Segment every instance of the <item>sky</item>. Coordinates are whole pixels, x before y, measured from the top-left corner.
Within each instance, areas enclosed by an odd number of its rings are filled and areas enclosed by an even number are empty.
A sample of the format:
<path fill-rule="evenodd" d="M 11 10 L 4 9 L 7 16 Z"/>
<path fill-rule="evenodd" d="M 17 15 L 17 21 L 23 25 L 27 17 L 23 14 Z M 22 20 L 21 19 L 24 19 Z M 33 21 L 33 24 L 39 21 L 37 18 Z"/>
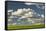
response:
<path fill-rule="evenodd" d="M 24 8 L 28 9 L 29 8 L 35 11 L 37 14 L 42 16 L 43 18 L 44 16 L 45 7 L 44 3 L 33 3 L 21 2 L 22 3 L 18 2 L 7 2 L 7 9 L 8 11 L 13 10 L 13 12 L 17 11 L 17 9 L 23 9 Z M 20 19 L 26 16 L 22 16 L 15 19 Z M 15 21 L 16 20 L 12 21 L 15 22 Z M 24 11 L 22 11 L 20 10 L 22 12 Z M 16 12 L 16 14 L 17 14 L 17 13 Z M 18 10 L 18 11 L 19 11 L 19 10 Z"/>
<path fill-rule="evenodd" d="M 25 9 L 29 8 L 33 9 L 36 13 L 40 14 L 44 14 L 45 8 L 44 10 L 45 5 L 42 3 L 27 3 L 23 2 L 23 3 L 12 2 L 8 2 L 7 5 L 7 10 L 11 10 L 16 11 L 18 9 L 23 8 L 27 8 Z"/>

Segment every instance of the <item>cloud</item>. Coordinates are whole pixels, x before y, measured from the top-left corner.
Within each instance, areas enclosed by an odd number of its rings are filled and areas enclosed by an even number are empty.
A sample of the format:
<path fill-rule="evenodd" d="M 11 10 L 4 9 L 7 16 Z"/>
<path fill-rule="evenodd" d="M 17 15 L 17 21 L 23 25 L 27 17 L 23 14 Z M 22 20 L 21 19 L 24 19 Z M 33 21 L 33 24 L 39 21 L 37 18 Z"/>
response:
<path fill-rule="evenodd" d="M 32 17 L 33 16 L 32 12 L 29 12 L 24 15 L 27 17 Z"/>
<path fill-rule="evenodd" d="M 35 6 L 38 8 L 40 8 L 40 6 L 38 5 Z"/>
<path fill-rule="evenodd" d="M 26 18 L 31 17 L 33 16 L 31 12 L 27 12 L 29 13 L 25 13 L 24 16 L 20 17 L 22 18 Z"/>
<path fill-rule="evenodd" d="M 45 8 L 44 4 L 34 3 L 25 3 L 23 4 L 30 5 L 36 5 L 36 7 L 40 9 L 44 9 Z"/>
<path fill-rule="evenodd" d="M 12 11 L 12 15 L 22 16 L 23 15 L 26 13 L 27 13 L 33 9 L 27 8 L 29 9 L 22 8 L 24 9 L 18 9 L 17 11 L 13 12 Z"/>
<path fill-rule="evenodd" d="M 36 7 L 40 9 L 44 9 L 46 7 L 42 4 L 37 4 Z"/>
<path fill-rule="evenodd" d="M 26 18 L 26 16 L 21 16 L 21 18 Z"/>
<path fill-rule="evenodd" d="M 22 8 L 24 9 L 19 9 L 16 11 L 12 13 L 12 15 L 21 16 L 19 19 L 31 17 L 38 16 L 36 12 L 33 10 L 29 8 L 28 9 Z"/>
<path fill-rule="evenodd" d="M 34 3 L 25 3 L 23 4 L 30 5 L 42 5 L 44 4 Z"/>
<path fill-rule="evenodd" d="M 11 25 L 16 25 L 18 23 L 14 23 Z"/>
<path fill-rule="evenodd" d="M 21 16 L 21 15 L 24 11 L 22 9 L 18 9 L 18 10 L 12 13 L 12 15 L 14 15 Z"/>
<path fill-rule="evenodd" d="M 26 13 L 24 15 L 28 16 L 30 14 Z"/>
<path fill-rule="evenodd" d="M 40 14 L 36 14 L 39 16 L 40 16 Z"/>
<path fill-rule="evenodd" d="M 33 20 L 31 18 L 27 18 L 29 22 Z"/>
<path fill-rule="evenodd" d="M 44 17 L 43 13 L 41 16 L 42 17 Z"/>
<path fill-rule="evenodd" d="M 30 5 L 35 5 L 37 3 L 25 3 L 23 4 Z"/>
<path fill-rule="evenodd" d="M 27 9 L 23 8 L 23 11 L 27 12 L 31 10 L 33 10 L 29 8 Z"/>
<path fill-rule="evenodd" d="M 8 10 L 8 12 L 13 12 L 13 10 Z"/>
<path fill-rule="evenodd" d="M 12 21 L 12 19 L 8 19 L 8 21 Z"/>
<path fill-rule="evenodd" d="M 45 6 L 40 7 L 43 9 L 45 9 Z"/>

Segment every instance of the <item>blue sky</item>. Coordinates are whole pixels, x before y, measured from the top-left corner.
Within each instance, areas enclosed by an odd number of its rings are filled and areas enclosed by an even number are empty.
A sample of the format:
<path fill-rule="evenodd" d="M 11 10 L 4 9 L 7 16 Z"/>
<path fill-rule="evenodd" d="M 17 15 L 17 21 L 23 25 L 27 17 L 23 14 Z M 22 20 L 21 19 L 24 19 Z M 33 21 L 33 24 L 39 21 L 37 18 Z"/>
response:
<path fill-rule="evenodd" d="M 15 11 L 20 8 L 29 8 L 33 9 L 36 13 L 40 14 L 44 14 L 45 9 L 42 9 L 42 7 L 45 8 L 42 6 L 46 6 L 43 4 L 44 5 L 39 5 L 43 3 L 39 3 L 38 7 L 36 3 L 36 5 L 26 5 L 25 3 L 21 3 L 13 2 L 8 2 L 7 5 L 8 3 L 7 8 L 8 10 L 12 10 Z M 39 7 L 41 8 L 38 8 Z"/>

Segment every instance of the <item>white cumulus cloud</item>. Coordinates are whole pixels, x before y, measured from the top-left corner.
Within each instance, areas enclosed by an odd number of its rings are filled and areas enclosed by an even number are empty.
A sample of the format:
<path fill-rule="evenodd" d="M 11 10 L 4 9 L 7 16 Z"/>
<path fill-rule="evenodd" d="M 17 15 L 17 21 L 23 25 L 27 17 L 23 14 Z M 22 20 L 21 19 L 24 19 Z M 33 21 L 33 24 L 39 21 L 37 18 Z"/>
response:
<path fill-rule="evenodd" d="M 23 11 L 22 9 L 18 9 L 18 10 L 12 13 L 12 15 L 20 15 L 24 12 Z"/>
<path fill-rule="evenodd" d="M 25 3 L 23 4 L 30 5 L 35 5 L 37 3 Z"/>
<path fill-rule="evenodd" d="M 32 10 L 33 9 L 27 8 L 29 9 L 22 8 L 24 9 L 19 9 L 11 14 L 14 15 L 21 15 L 26 13 Z"/>
<path fill-rule="evenodd" d="M 13 10 L 8 10 L 8 12 L 13 12 Z"/>
<path fill-rule="evenodd" d="M 36 12 L 29 8 L 28 9 L 22 8 L 24 9 L 19 9 L 16 11 L 12 13 L 12 15 L 21 16 L 20 19 L 23 18 L 33 17 L 34 15 L 38 16 L 36 15 L 37 13 Z M 23 15 L 22 16 L 22 14 L 23 14 Z"/>
<path fill-rule="evenodd" d="M 42 17 L 44 17 L 43 13 L 41 16 Z"/>

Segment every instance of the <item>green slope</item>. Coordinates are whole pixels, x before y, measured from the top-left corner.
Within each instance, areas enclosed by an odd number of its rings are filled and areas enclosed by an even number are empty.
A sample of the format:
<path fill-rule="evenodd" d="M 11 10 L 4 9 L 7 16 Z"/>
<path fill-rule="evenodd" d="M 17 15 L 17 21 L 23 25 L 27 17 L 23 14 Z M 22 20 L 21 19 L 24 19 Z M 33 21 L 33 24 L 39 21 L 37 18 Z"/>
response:
<path fill-rule="evenodd" d="M 20 26 L 14 25 L 8 25 L 7 29 L 9 30 L 14 29 L 12 30 L 17 29 L 29 29 L 40 28 L 44 28 L 46 26 L 43 24 L 34 24 L 30 25 L 29 26 L 27 25 L 23 26 L 25 25 L 21 26 L 20 24 Z"/>

